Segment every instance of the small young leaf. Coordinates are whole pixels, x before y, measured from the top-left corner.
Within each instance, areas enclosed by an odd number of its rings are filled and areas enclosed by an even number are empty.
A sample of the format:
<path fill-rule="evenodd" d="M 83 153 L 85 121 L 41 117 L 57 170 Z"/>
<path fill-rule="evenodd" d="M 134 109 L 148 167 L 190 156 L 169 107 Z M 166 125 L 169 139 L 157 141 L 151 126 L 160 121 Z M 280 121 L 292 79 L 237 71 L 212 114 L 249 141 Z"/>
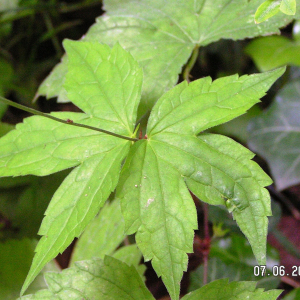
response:
<path fill-rule="evenodd" d="M 36 97 L 40 95 L 44 95 L 49 99 L 54 98 L 52 97 L 57 97 L 57 101 L 61 103 L 70 102 L 70 100 L 64 87 L 65 77 L 67 73 L 68 68 L 67 63 L 67 57 L 68 56 L 64 55 L 61 60 L 61 63 L 57 64 L 53 69 L 46 79 L 43 81 L 38 90 Z"/>
<path fill-rule="evenodd" d="M 296 0 L 281 0 L 280 9 L 282 12 L 288 15 L 295 15 L 296 11 Z"/>
<path fill-rule="evenodd" d="M 250 137 L 249 142 L 249 146 L 267 160 L 268 162 L 277 187 L 280 190 L 299 183 L 300 179 L 299 168 L 300 168 L 299 161 L 300 157 L 299 153 L 300 123 L 299 115 L 300 105 L 299 101 L 300 93 L 300 80 L 296 80 L 287 84 L 276 97 L 275 101 L 266 112 L 252 120 L 249 125 L 249 131 Z"/>
<path fill-rule="evenodd" d="M 283 36 L 270 36 L 256 39 L 248 44 L 245 51 L 254 61 L 258 69 L 262 71 L 266 71 L 285 65 L 293 65 L 300 66 L 300 43 L 289 39 Z"/>
<path fill-rule="evenodd" d="M 206 300 L 212 300 L 210 299 L 219 300 L 227 299 L 230 300 L 242 300 L 246 299 L 257 300 L 276 300 L 279 295 L 281 294 L 282 290 L 275 290 L 265 291 L 262 289 L 255 289 L 256 282 L 247 282 L 245 281 L 228 283 L 228 279 L 221 279 L 212 282 L 199 289 L 188 294 L 181 299 L 184 300 L 199 300 L 197 299 Z"/>
<path fill-rule="evenodd" d="M 281 0 L 267 0 L 260 5 L 255 13 L 255 21 L 257 24 L 265 21 L 275 15 L 280 11 L 280 4 Z"/>
<path fill-rule="evenodd" d="M 74 267 L 65 270 L 60 273 L 49 273 L 44 276 L 49 286 L 49 290 L 42 290 L 33 295 L 26 296 L 18 299 L 35 300 L 67 300 L 71 299 L 78 300 L 84 299 L 105 300 L 155 300 L 144 284 L 140 276 L 134 266 L 130 266 L 123 262 L 112 257 L 106 256 L 103 260 L 96 258 L 86 261 L 76 262 Z"/>

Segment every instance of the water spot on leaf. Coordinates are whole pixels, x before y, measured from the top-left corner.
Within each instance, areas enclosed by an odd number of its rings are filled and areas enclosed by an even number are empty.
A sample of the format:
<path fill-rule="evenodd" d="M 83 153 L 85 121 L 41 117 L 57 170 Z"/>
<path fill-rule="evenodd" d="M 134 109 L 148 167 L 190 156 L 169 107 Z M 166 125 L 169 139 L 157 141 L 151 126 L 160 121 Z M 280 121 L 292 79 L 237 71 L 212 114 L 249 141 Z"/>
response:
<path fill-rule="evenodd" d="M 154 200 L 154 198 L 149 198 L 147 201 L 146 207 L 150 207 L 149 206 Z"/>

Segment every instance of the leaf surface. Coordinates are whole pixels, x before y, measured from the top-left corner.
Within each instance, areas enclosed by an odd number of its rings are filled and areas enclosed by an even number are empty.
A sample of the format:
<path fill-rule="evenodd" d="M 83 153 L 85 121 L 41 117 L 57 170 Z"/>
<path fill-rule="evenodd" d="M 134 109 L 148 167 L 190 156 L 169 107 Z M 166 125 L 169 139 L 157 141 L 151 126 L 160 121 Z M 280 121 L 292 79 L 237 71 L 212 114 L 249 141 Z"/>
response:
<path fill-rule="evenodd" d="M 98 42 L 76 42 L 68 40 L 64 42 L 64 46 L 68 54 L 68 71 L 64 85 L 68 92 L 68 96 L 72 102 L 84 111 L 87 115 L 102 119 L 106 122 L 113 122 L 114 125 L 113 132 L 117 132 L 124 131 L 126 135 L 131 136 L 135 125 L 137 108 L 140 98 L 142 82 L 142 71 L 137 63 L 129 53 L 125 52 L 121 46 L 117 44 L 111 49 L 106 45 L 103 45 Z"/>
<path fill-rule="evenodd" d="M 271 215 L 269 194 L 263 187 L 273 182 L 251 159 L 255 154 L 228 138 L 210 134 L 194 135 L 203 130 L 229 120 L 244 112 L 257 101 L 284 70 L 279 69 L 272 72 L 244 77 L 238 82 L 238 76 L 232 76 L 212 82 L 210 78 L 200 79 L 190 84 L 182 83 L 171 90 L 158 100 L 150 116 L 147 131 L 147 140 L 141 140 L 133 145 L 122 171 L 116 195 L 120 198 L 127 234 L 136 233 L 136 241 L 146 260 L 152 259 L 152 264 L 157 274 L 162 278 L 173 300 L 179 297 L 179 282 L 187 265 L 186 252 L 192 251 L 193 229 L 197 227 L 195 209 L 187 187 L 200 199 L 214 205 L 227 205 L 241 229 L 248 238 L 258 262 L 265 265 L 266 239 L 268 221 L 267 216 Z M 231 102 L 223 105 L 222 100 Z"/>
<path fill-rule="evenodd" d="M 180 282 L 184 271 L 186 271 L 188 258 L 185 252 L 192 252 L 194 231 L 197 227 L 197 222 L 195 206 L 182 178 L 178 172 L 169 164 L 159 158 L 152 146 L 152 143 L 142 139 L 133 146 L 124 165 L 117 191 L 117 195 L 121 200 L 121 206 L 125 221 L 125 227 L 128 235 L 136 232 L 136 241 L 143 254 L 145 261 L 152 260 L 152 264 L 158 276 L 161 276 L 170 294 L 172 299 L 177 299 L 179 295 Z"/>
<path fill-rule="evenodd" d="M 16 125 L 16 130 L 12 130 L 0 140 L 0 176 L 16 176 L 32 174 L 33 175 L 43 176 L 79 165 L 86 159 L 103 152 L 109 151 L 119 145 L 120 139 L 88 129 L 71 126 L 64 124 L 39 116 L 35 116 L 24 119 L 23 123 Z M 84 114 L 78 113 L 60 112 L 62 113 L 52 113 L 53 116 L 58 117 L 65 120 L 69 119 L 79 123 L 100 128 L 109 128 L 108 123 L 93 117 L 91 118 Z"/>
<path fill-rule="evenodd" d="M 249 147 L 266 159 L 269 165 L 277 187 L 279 191 L 296 184 L 300 182 L 300 175 L 299 171 L 300 165 L 299 145 L 300 131 L 299 109 L 300 109 L 299 99 L 300 95 L 300 81 L 299 79 L 287 84 L 277 95 L 275 101 L 266 112 L 252 120 L 249 125 L 249 134 L 250 132 Z"/>
<path fill-rule="evenodd" d="M 125 237 L 124 230 L 124 222 L 123 217 L 121 213 L 120 205 L 119 201 L 114 200 L 113 202 L 104 206 L 101 210 L 99 214 L 89 225 L 76 243 L 75 247 L 72 254 L 71 263 L 72 264 L 77 261 L 92 259 L 93 257 L 104 258 L 105 255 L 110 255 L 119 245 Z"/>
<path fill-rule="evenodd" d="M 256 284 L 255 282 L 249 282 L 245 281 L 228 283 L 228 279 L 221 279 L 210 283 L 199 289 L 188 294 L 181 299 L 184 300 L 199 300 L 197 299 L 206 300 L 214 299 L 217 300 L 221 300 L 225 299 L 232 300 L 241 300 L 245 299 L 262 300 L 276 300 L 279 295 L 281 294 L 282 290 L 275 290 L 265 291 L 261 288 L 257 289 L 255 288 Z"/>
<path fill-rule="evenodd" d="M 280 9 L 282 12 L 288 15 L 295 15 L 296 11 L 296 0 L 281 0 Z"/>
<path fill-rule="evenodd" d="M 128 150 L 128 144 L 117 147 L 113 150 L 106 153 L 97 155 L 87 160 L 71 172 L 63 182 L 54 195 L 47 209 L 39 231 L 39 235 L 43 235 L 38 244 L 31 268 L 23 287 L 22 292 L 25 291 L 28 285 L 37 275 L 46 263 L 64 251 L 74 238 L 79 236 L 88 224 L 95 216 L 117 184 L 121 163 Z"/>
<path fill-rule="evenodd" d="M 270 202 L 270 198 L 268 192 L 263 187 L 272 183 L 271 179 L 260 169 L 258 165 L 251 160 L 254 154 L 229 138 L 222 136 L 210 134 L 203 134 L 198 137 L 200 138 L 170 133 L 162 133 L 154 137 L 153 143 L 158 157 L 166 161 L 179 171 L 184 178 L 189 189 L 201 200 L 213 205 L 226 205 L 230 212 L 233 212 L 233 216 L 236 220 L 240 228 L 248 239 L 259 264 L 265 264 L 266 240 L 268 222 L 267 217 L 271 215 Z"/>
<path fill-rule="evenodd" d="M 258 69 L 262 71 L 267 71 L 280 66 L 285 65 L 291 65 L 300 66 L 300 59 L 299 55 L 300 49 L 300 41 L 293 41 L 285 37 L 281 36 L 271 36 L 267 37 L 259 38 L 249 43 L 245 49 L 245 51 L 254 61 Z"/>
<path fill-rule="evenodd" d="M 129 265 L 133 265 L 142 278 L 145 283 L 146 279 L 144 275 L 146 268 L 147 268 L 145 264 L 140 264 L 142 258 L 142 254 L 140 250 L 137 246 L 136 244 L 131 244 L 133 245 L 124 246 L 118 249 L 112 256 L 117 259 L 121 260 Z"/>
<path fill-rule="evenodd" d="M 143 68 L 145 76 L 142 101 L 139 110 L 139 116 L 143 115 L 146 111 L 151 109 L 157 99 L 167 90 L 176 84 L 182 67 L 186 62 L 195 46 L 205 46 L 222 38 L 236 40 L 274 33 L 279 33 L 279 28 L 287 24 L 292 20 L 291 16 L 279 15 L 262 24 L 255 24 L 253 16 L 261 0 L 244 1 L 238 0 L 218 0 L 213 2 L 205 0 L 189 1 L 184 0 L 176 1 L 176 6 L 173 1 L 129 0 L 123 1 L 117 0 L 105 1 L 106 14 L 98 18 L 96 23 L 90 29 L 85 36 L 85 40 L 98 41 L 112 45 L 118 42 L 136 58 Z M 52 85 L 52 78 L 61 76 L 54 71 L 50 78 L 45 80 L 41 88 Z M 62 90 L 58 89 L 55 93 L 60 94 Z M 64 73 L 58 68 L 57 73 Z M 45 94 L 40 89 L 39 94 Z"/>
<path fill-rule="evenodd" d="M 134 266 L 130 266 L 123 262 L 112 257 L 106 256 L 103 260 L 96 258 L 86 261 L 76 262 L 74 267 L 65 270 L 60 273 L 49 273 L 45 275 L 46 280 L 49 287 L 49 290 L 42 290 L 33 295 L 26 296 L 18 299 L 47 300 L 66 300 L 70 299 L 79 300 L 83 299 L 106 300 L 117 300 L 121 299 L 128 300 L 155 300 L 144 284 L 140 276 Z"/>
<path fill-rule="evenodd" d="M 277 14 L 280 10 L 280 6 L 281 0 L 268 0 L 264 2 L 258 7 L 258 8 L 255 13 L 255 21 L 257 24 L 263 22 Z"/>
<path fill-rule="evenodd" d="M 174 88 L 163 95 L 158 101 L 152 111 L 149 119 L 147 128 L 148 134 L 153 136 L 161 132 L 168 132 L 190 134 L 196 134 L 211 127 L 224 123 L 244 113 L 257 102 L 263 96 L 273 83 L 275 79 L 282 75 L 285 69 L 281 68 L 268 73 L 239 76 L 235 75 L 225 77 L 218 79 L 213 82 L 210 77 L 194 81 L 188 85 L 186 81 L 178 85 Z"/>

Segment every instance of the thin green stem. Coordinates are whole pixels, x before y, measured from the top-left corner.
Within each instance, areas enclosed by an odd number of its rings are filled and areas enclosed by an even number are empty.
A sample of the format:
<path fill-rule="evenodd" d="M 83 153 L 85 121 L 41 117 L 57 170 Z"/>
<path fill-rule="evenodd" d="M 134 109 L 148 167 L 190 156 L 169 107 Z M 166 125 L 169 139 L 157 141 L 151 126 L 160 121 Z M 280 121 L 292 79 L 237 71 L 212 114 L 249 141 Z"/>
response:
<path fill-rule="evenodd" d="M 51 37 L 52 43 L 56 51 L 57 57 L 59 58 L 63 55 L 63 51 L 62 50 L 57 36 L 54 29 L 51 18 L 47 12 L 42 12 L 44 19 L 46 27 L 47 27 L 48 33 L 50 33 Z M 53 35 L 51 35 L 51 32 L 53 32 Z"/>
<path fill-rule="evenodd" d="M 131 141 L 138 141 L 138 139 L 136 138 L 132 138 L 121 135 L 102 129 L 78 123 L 76 123 L 71 120 L 64 120 L 53 116 L 48 114 L 43 113 L 34 109 L 30 108 L 14 102 L 5 98 L 1 96 L 0 95 L 0 100 L 5 103 L 9 105 L 25 111 L 35 115 L 39 115 L 56 121 L 65 124 L 84 128 L 100 132 L 117 137 L 123 139 Z"/>
<path fill-rule="evenodd" d="M 183 74 L 183 78 L 189 82 L 190 82 L 189 75 L 190 77 L 190 72 L 194 66 L 196 62 L 199 52 L 199 45 L 196 45 L 189 60 L 184 69 Z"/>

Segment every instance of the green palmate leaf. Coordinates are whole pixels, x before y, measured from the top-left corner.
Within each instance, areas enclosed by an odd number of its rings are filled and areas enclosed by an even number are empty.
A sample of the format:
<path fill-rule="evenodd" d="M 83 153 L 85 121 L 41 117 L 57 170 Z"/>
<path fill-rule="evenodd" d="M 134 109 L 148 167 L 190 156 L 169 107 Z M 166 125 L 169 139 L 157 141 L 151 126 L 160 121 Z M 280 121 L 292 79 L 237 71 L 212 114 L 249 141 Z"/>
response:
<path fill-rule="evenodd" d="M 49 273 L 44 276 L 50 289 L 40 291 L 35 294 L 19 298 L 20 299 L 44 300 L 48 299 L 55 300 L 65 300 L 70 299 L 79 300 L 83 299 L 106 300 L 155 300 L 147 289 L 134 266 L 130 266 L 123 262 L 112 257 L 106 256 L 104 260 L 98 259 L 77 262 L 74 267 L 65 270 L 60 273 Z"/>
<path fill-rule="evenodd" d="M 267 216 L 271 215 L 269 194 L 263 187 L 273 182 L 251 159 L 255 155 L 227 137 L 202 133 L 198 138 L 194 135 L 210 127 L 227 121 L 243 113 L 260 98 L 275 80 L 283 73 L 284 69 L 279 69 L 268 73 L 242 77 L 232 76 L 211 82 L 210 77 L 195 81 L 189 85 L 182 83 L 171 90 L 158 100 L 150 116 L 147 131 L 148 139 L 137 142 L 131 149 L 123 169 L 116 195 L 121 199 L 121 205 L 128 235 L 137 232 L 136 241 L 146 260 L 152 259 L 152 264 L 158 275 L 162 277 L 172 299 L 177 299 L 179 294 L 179 282 L 187 264 L 186 252 L 192 251 L 193 231 L 196 227 L 196 214 L 194 205 L 186 186 L 203 201 L 216 205 L 227 204 L 238 224 L 249 240 L 259 264 L 265 264 L 266 238 L 268 221 Z"/>
<path fill-rule="evenodd" d="M 217 300 L 221 300 L 225 299 L 232 300 L 241 300 L 245 299 L 262 300 L 276 300 L 282 291 L 278 290 L 272 290 L 264 292 L 264 289 L 256 289 L 256 282 L 249 282 L 245 281 L 228 283 L 228 279 L 221 279 L 210 283 L 199 289 L 188 294 L 181 299 L 184 300 L 199 300 L 197 299 L 206 300 L 214 299 Z"/>
<path fill-rule="evenodd" d="M 282 12 L 288 15 L 295 15 L 296 11 L 296 0 L 281 0 L 280 9 Z"/>
<path fill-rule="evenodd" d="M 123 240 L 125 236 L 124 233 L 124 222 L 120 207 L 119 201 L 114 200 L 111 204 L 107 204 L 105 207 L 104 206 L 98 216 L 91 222 L 77 242 L 72 254 L 71 263 L 82 260 L 86 259 L 90 259 L 94 257 L 104 258 L 105 255 L 110 255 L 119 245 Z"/>
<path fill-rule="evenodd" d="M 158 276 L 161 276 L 172 298 L 177 299 L 179 295 L 179 289 L 183 271 L 185 271 L 187 266 L 187 257 L 186 252 L 192 252 L 194 231 L 197 227 L 196 210 L 192 199 L 188 191 L 185 186 L 183 179 L 177 171 L 162 160 L 158 158 L 150 142 L 143 140 L 136 143 L 132 148 L 124 165 L 117 195 L 122 199 L 121 205 L 125 221 L 125 227 L 129 235 L 137 231 L 136 237 L 136 241 L 143 254 L 146 261 L 152 259 L 152 264 Z"/>
<path fill-rule="evenodd" d="M 299 102 L 300 90 L 300 79 L 287 84 L 277 96 L 275 101 L 266 112 L 251 121 L 248 128 L 250 133 L 249 146 L 267 160 L 268 162 L 277 187 L 280 191 L 295 184 L 299 183 L 300 179 L 299 166 L 299 149 L 300 127 L 299 112 L 300 106 Z"/>
<path fill-rule="evenodd" d="M 92 26 L 84 39 L 92 41 L 98 41 L 112 45 L 118 41 L 126 49 L 130 51 L 143 67 L 145 78 L 143 86 L 143 96 L 139 113 L 141 115 L 151 108 L 155 102 L 163 93 L 177 82 L 178 75 L 195 47 L 207 45 L 220 39 L 240 39 L 279 32 L 279 28 L 289 23 L 293 17 L 283 15 L 274 17 L 267 22 L 258 25 L 254 23 L 253 15 L 262 0 L 243 1 L 239 0 L 220 0 L 212 2 L 207 0 L 189 1 L 183 0 L 175 1 L 128 0 L 124 1 L 116 0 L 107 0 L 104 7 L 107 12 L 104 16 L 98 18 L 96 24 Z M 52 96 L 63 93 L 60 88 L 55 89 L 56 81 L 52 89 L 52 80 L 64 76 L 65 66 L 53 71 L 51 76 L 45 80 L 39 91 L 40 94 L 45 94 L 45 88 L 53 90 Z"/>
<path fill-rule="evenodd" d="M 23 293 L 44 265 L 67 247 L 75 237 L 79 236 L 87 225 L 95 216 L 117 184 L 121 164 L 128 151 L 130 145 L 129 141 L 88 129 L 71 126 L 38 116 L 34 116 L 27 119 L 4 137 L 0 140 L 0 176 L 13 176 L 30 174 L 44 176 L 68 168 L 78 166 L 67 177 L 55 194 L 48 208 L 39 232 L 43 236 L 38 244 L 32 266 L 23 287 Z M 69 98 L 85 113 L 54 113 L 53 115 L 79 123 L 111 131 L 126 136 L 133 136 L 137 107 L 140 95 L 142 80 L 142 74 L 140 68 L 130 55 L 117 45 L 112 49 L 98 43 L 74 42 L 66 41 L 65 46 L 68 52 L 69 70 L 65 85 Z M 78 73 L 78 65 L 81 65 Z"/>
<path fill-rule="evenodd" d="M 266 71 L 286 64 L 300 66 L 300 58 L 299 54 L 300 50 L 300 41 L 293 41 L 285 37 L 281 36 L 271 36 L 267 37 L 259 38 L 253 41 L 245 48 L 245 52 L 253 59 L 258 69 L 262 71 Z"/>

